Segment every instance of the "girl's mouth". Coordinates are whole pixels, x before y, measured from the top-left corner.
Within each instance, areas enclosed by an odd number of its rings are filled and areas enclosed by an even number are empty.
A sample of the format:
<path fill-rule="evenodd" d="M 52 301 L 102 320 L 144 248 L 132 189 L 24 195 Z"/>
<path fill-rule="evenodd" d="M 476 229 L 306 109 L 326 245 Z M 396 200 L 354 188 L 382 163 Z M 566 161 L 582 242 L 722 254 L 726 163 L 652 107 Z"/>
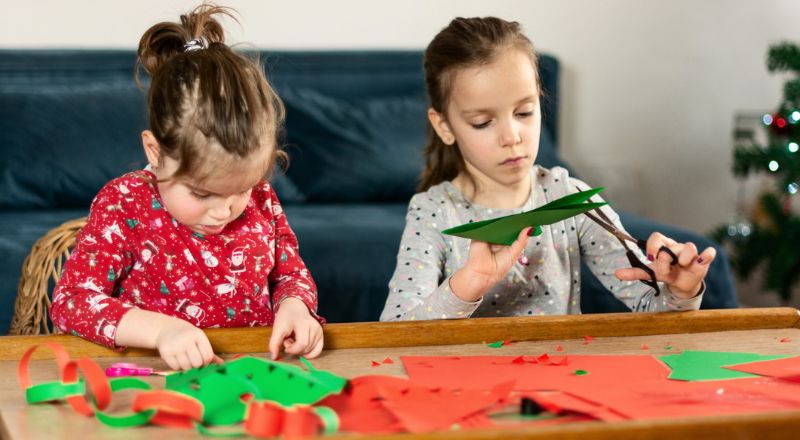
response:
<path fill-rule="evenodd" d="M 203 231 L 204 235 L 213 235 L 221 233 L 225 226 L 224 224 L 222 225 L 213 225 L 215 226 L 207 225 L 200 225 L 199 228 Z"/>
<path fill-rule="evenodd" d="M 517 166 L 521 165 L 524 160 L 528 156 L 514 156 L 516 157 L 511 157 L 500 163 L 501 166 Z"/>

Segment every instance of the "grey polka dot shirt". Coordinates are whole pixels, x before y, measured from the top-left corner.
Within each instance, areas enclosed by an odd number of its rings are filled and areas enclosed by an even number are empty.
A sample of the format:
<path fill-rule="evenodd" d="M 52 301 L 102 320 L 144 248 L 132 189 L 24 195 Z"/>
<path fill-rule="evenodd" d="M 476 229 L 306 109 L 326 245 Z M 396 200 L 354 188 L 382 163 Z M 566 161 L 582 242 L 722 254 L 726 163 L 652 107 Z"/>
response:
<path fill-rule="evenodd" d="M 630 267 L 623 247 L 616 238 L 582 214 L 542 228 L 542 235 L 530 238 L 521 258 L 504 278 L 477 302 L 466 302 L 455 296 L 449 289 L 449 277 L 466 263 L 470 240 L 442 234 L 442 230 L 472 221 L 478 221 L 526 211 L 590 186 L 577 179 L 570 177 L 565 169 L 558 167 L 550 169 L 534 166 L 532 170 L 532 186 L 531 197 L 524 207 L 516 209 L 493 209 L 471 204 L 451 182 L 444 182 L 414 196 L 410 202 L 394 275 L 389 284 L 389 294 L 381 317 L 381 321 L 443 319 L 474 317 L 580 314 L 580 262 L 582 258 L 604 286 L 633 311 L 698 310 L 703 293 L 689 299 L 678 298 L 661 284 L 662 295 L 655 297 L 653 289 L 639 282 L 620 281 L 614 275 L 616 268 Z M 622 230 L 618 215 L 606 205 L 602 210 Z M 631 246 L 643 262 L 645 257 L 636 246 Z"/>

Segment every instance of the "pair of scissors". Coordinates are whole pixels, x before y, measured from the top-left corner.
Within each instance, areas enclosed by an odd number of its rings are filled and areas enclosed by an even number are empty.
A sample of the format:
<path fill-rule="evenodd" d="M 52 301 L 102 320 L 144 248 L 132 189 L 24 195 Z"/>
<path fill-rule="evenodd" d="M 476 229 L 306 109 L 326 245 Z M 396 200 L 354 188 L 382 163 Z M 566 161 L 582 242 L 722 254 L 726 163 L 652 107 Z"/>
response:
<path fill-rule="evenodd" d="M 143 376 L 150 376 L 152 375 L 165 376 L 170 374 L 170 372 L 164 371 L 158 371 L 152 368 L 146 367 L 142 367 L 134 363 L 115 363 L 105 370 L 106 376 L 111 377 Z"/>
<path fill-rule="evenodd" d="M 633 238 L 628 234 L 618 229 L 608 217 L 598 208 L 593 210 L 598 216 L 593 215 L 589 212 L 583 213 L 589 218 L 617 238 L 626 250 L 626 255 L 632 267 L 639 268 L 648 274 L 650 280 L 639 280 L 643 283 L 651 287 L 655 290 L 655 296 L 660 296 L 660 291 L 656 276 L 653 270 L 642 262 L 634 253 L 632 249 L 627 245 L 626 240 L 635 243 L 643 250 L 646 250 L 647 241 Z M 671 265 L 676 265 L 678 262 L 678 257 L 672 250 L 662 244 L 657 253 L 666 252 L 671 258 Z"/>

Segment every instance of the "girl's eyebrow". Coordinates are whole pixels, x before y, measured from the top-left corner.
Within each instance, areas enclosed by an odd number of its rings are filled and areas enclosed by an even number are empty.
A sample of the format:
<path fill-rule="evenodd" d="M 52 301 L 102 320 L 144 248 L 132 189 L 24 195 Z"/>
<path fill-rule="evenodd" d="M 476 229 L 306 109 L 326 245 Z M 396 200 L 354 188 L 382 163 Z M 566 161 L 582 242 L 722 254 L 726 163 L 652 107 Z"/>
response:
<path fill-rule="evenodd" d="M 462 116 L 466 116 L 472 114 L 490 113 L 493 110 L 490 108 L 482 108 L 478 109 L 471 109 L 461 111 L 460 113 Z M 538 94 L 532 94 L 525 97 L 517 101 L 514 105 L 517 106 L 528 101 L 532 101 L 534 102 L 538 101 Z"/>

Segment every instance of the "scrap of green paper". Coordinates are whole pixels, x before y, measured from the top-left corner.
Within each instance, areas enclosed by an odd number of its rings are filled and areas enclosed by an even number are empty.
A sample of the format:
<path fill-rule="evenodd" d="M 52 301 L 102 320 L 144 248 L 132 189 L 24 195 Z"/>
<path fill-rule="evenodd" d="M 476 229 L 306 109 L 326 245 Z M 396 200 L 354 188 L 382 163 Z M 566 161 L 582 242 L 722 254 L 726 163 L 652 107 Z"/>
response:
<path fill-rule="evenodd" d="M 200 401 L 205 407 L 203 423 L 209 425 L 229 425 L 241 422 L 245 418 L 246 403 L 239 398 L 242 394 L 252 394 L 255 400 L 271 400 L 285 407 L 297 404 L 313 404 L 330 394 L 340 392 L 347 383 L 346 379 L 323 370 L 316 370 L 307 360 L 300 358 L 309 370 L 304 370 L 299 366 L 252 357 L 245 356 L 221 365 L 212 364 L 167 376 L 166 389 L 186 394 Z"/>
<path fill-rule="evenodd" d="M 498 341 L 496 342 L 495 342 L 487 344 L 489 346 L 487 347 L 496 348 L 500 348 L 504 345 L 504 341 Z"/>
<path fill-rule="evenodd" d="M 725 366 L 768 360 L 779 359 L 789 357 L 782 355 L 762 355 L 751 353 L 725 352 L 697 351 L 688 350 L 678 354 L 662 356 L 658 358 L 668 365 L 672 370 L 669 376 L 670 379 L 692 381 L 717 380 L 758 377 L 757 375 L 721 368 Z"/>
<path fill-rule="evenodd" d="M 156 412 L 155 410 L 146 410 L 128 415 L 120 416 L 109 415 L 94 406 L 95 414 L 99 421 L 108 426 L 116 428 L 126 428 L 139 426 L 147 424 L 152 419 Z M 112 392 L 128 389 L 150 390 L 151 386 L 140 379 L 131 377 L 124 377 L 110 381 L 110 388 Z"/>
<path fill-rule="evenodd" d="M 590 198 L 605 189 L 601 187 L 568 195 L 537 208 L 523 213 L 500 217 L 493 219 L 468 223 L 441 231 L 446 234 L 496 244 L 510 245 L 515 241 L 522 230 L 527 227 L 535 227 L 534 235 L 541 235 L 541 225 L 548 225 L 603 206 L 608 203 L 584 203 Z"/>

